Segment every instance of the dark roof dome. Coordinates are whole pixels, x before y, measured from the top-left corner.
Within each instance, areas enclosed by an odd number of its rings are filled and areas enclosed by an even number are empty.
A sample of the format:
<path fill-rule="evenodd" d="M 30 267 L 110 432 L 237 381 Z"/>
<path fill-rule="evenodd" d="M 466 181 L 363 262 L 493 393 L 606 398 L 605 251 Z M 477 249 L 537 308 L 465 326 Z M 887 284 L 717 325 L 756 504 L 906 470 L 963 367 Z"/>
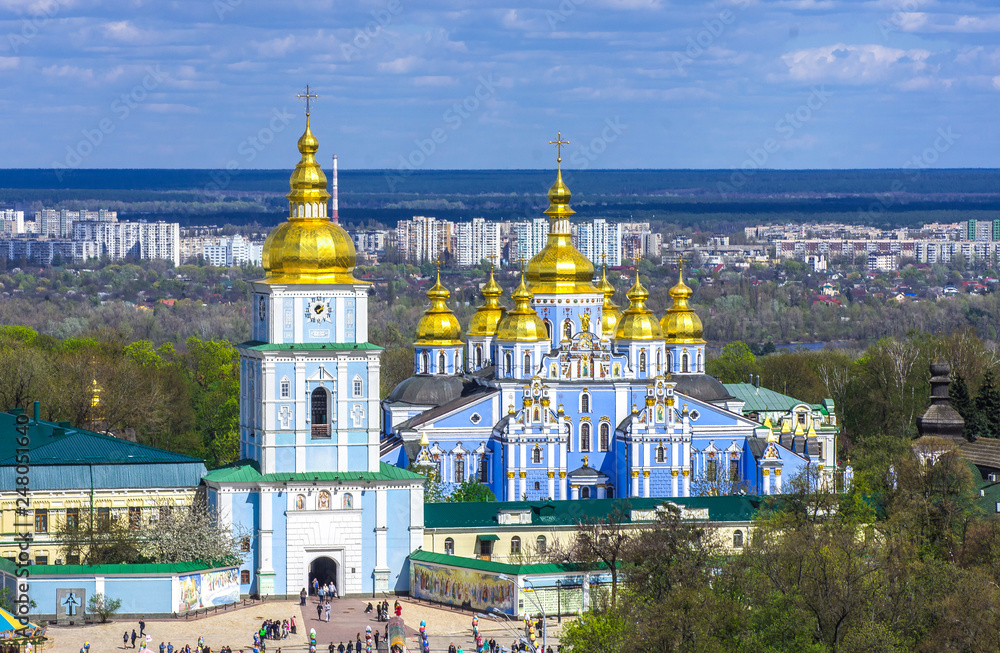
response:
<path fill-rule="evenodd" d="M 676 384 L 675 391 L 696 399 L 710 403 L 734 399 L 730 393 L 726 390 L 722 383 L 712 376 L 705 374 L 683 374 L 672 377 Z"/>
<path fill-rule="evenodd" d="M 388 396 L 387 401 L 393 403 L 399 402 L 423 406 L 440 406 L 461 396 L 468 389 L 477 384 L 474 380 L 453 375 L 442 375 L 420 374 L 406 379 L 396 386 Z"/>

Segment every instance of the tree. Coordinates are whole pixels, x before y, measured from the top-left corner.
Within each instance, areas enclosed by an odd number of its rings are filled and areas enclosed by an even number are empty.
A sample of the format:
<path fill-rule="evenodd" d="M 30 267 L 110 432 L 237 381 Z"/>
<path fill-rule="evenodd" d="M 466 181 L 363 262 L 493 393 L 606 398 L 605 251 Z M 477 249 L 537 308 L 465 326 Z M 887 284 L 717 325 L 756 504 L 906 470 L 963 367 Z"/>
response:
<path fill-rule="evenodd" d="M 200 561 L 217 565 L 238 565 L 243 561 L 245 549 L 251 535 L 246 531 L 235 531 L 219 522 L 218 515 L 209 509 L 203 500 L 198 499 L 189 507 L 163 507 L 155 513 L 157 518 L 149 523 L 147 533 L 140 546 L 144 556 L 154 563 L 175 563 Z"/>
<path fill-rule="evenodd" d="M 973 438 L 1000 438 L 1000 389 L 997 388 L 992 371 L 988 370 L 984 375 L 983 381 L 976 396 L 975 403 L 975 414 L 970 434 Z"/>
<path fill-rule="evenodd" d="M 579 618 L 566 626 L 560 638 L 560 643 L 571 653 L 590 653 L 596 651 L 604 653 L 616 653 L 633 650 L 629 642 L 635 634 L 622 614 L 610 612 L 588 611 Z"/>
<path fill-rule="evenodd" d="M 551 549 L 550 558 L 559 562 L 566 560 L 587 564 L 603 563 L 611 575 L 612 582 L 611 595 L 611 610 L 617 607 L 618 584 L 621 571 L 620 566 L 625 559 L 628 548 L 636 531 L 636 527 L 631 521 L 631 503 L 626 500 L 615 500 L 606 516 L 587 516 L 577 521 L 577 533 L 566 550 L 556 544 Z"/>
<path fill-rule="evenodd" d="M 707 365 L 707 371 L 724 383 L 745 383 L 749 381 L 752 375 L 759 372 L 758 362 L 750 348 L 745 342 L 737 341 L 724 346 L 719 358 L 709 361 Z"/>
<path fill-rule="evenodd" d="M 949 400 L 952 407 L 962 416 L 966 423 L 967 427 L 971 426 L 975 413 L 975 408 L 966 384 L 965 379 L 961 373 L 955 373 L 952 381 L 949 386 Z"/>
<path fill-rule="evenodd" d="M 95 614 L 100 618 L 100 623 L 107 623 L 110 618 L 119 610 L 122 604 L 122 599 L 114 599 L 107 597 L 102 593 L 96 593 L 91 595 L 88 601 L 88 613 Z"/>
<path fill-rule="evenodd" d="M 451 491 L 445 501 L 449 503 L 468 502 L 487 502 L 496 501 L 496 497 L 490 488 L 485 484 L 473 478 L 468 478 Z"/>

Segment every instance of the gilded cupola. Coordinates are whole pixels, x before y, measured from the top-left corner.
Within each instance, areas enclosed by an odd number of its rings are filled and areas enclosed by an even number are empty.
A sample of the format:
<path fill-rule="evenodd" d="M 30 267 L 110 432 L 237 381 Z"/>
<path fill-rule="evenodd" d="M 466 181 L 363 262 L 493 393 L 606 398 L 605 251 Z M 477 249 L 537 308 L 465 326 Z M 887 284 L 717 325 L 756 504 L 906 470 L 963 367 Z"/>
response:
<path fill-rule="evenodd" d="M 549 142 L 559 147 L 557 179 L 548 192 L 549 207 L 545 212 L 550 221 L 550 228 L 545 247 L 531 259 L 526 269 L 527 279 L 533 293 L 538 294 L 598 293 L 592 282 L 595 266 L 572 244 L 570 217 L 575 213 L 569 206 L 571 195 L 561 176 L 561 145 L 569 143 L 561 141 L 561 132 L 555 142 Z"/>
<path fill-rule="evenodd" d="M 340 225 L 330 220 L 326 207 L 331 194 L 327 192 L 327 179 L 315 156 L 319 144 L 310 128 L 310 120 L 307 112 L 305 131 L 297 143 L 301 157 L 290 177 L 290 191 L 286 196 L 289 203 L 289 218 L 271 232 L 263 245 L 262 260 L 266 275 L 265 282 L 275 284 L 364 284 L 353 276 L 356 260 L 356 250 L 352 239 Z"/>
<path fill-rule="evenodd" d="M 651 311 L 645 306 L 645 302 L 649 295 L 648 291 L 641 285 L 637 269 L 635 283 L 627 294 L 630 304 L 628 308 L 622 315 L 615 335 L 616 339 L 625 340 L 658 340 L 663 338 L 663 333 L 660 325 Z"/>
<path fill-rule="evenodd" d="M 702 337 L 703 333 L 703 326 L 700 319 L 688 302 L 693 293 L 692 289 L 683 282 L 683 271 L 680 270 L 678 283 L 668 291 L 673 301 L 660 323 L 667 343 L 680 344 L 700 344 L 705 342 Z"/>
<path fill-rule="evenodd" d="M 458 320 L 445 301 L 450 297 L 450 293 L 441 283 L 439 270 L 435 283 L 427 292 L 427 297 L 430 301 L 430 305 L 427 309 L 417 325 L 417 339 L 414 346 L 451 346 L 463 344 L 461 340 L 461 328 Z"/>
<path fill-rule="evenodd" d="M 544 323 L 535 311 L 530 305 L 533 295 L 526 285 L 524 273 L 522 272 L 521 281 L 510 297 L 514 302 L 514 308 L 505 315 L 499 322 L 496 333 L 497 340 L 504 341 L 533 342 L 549 339 L 548 333 Z"/>
<path fill-rule="evenodd" d="M 470 320 L 468 332 L 468 336 L 495 336 L 499 324 L 505 313 L 505 308 L 499 303 L 499 299 L 502 294 L 502 289 L 495 280 L 492 268 L 489 279 L 481 290 L 484 302 Z"/>
<path fill-rule="evenodd" d="M 598 285 L 598 289 L 603 293 L 604 297 L 602 309 L 602 333 L 604 338 L 612 338 L 616 332 L 618 324 L 621 318 L 621 313 L 617 305 L 612 300 L 615 289 L 608 280 L 606 274 L 606 264 L 602 268 L 602 277 Z"/>

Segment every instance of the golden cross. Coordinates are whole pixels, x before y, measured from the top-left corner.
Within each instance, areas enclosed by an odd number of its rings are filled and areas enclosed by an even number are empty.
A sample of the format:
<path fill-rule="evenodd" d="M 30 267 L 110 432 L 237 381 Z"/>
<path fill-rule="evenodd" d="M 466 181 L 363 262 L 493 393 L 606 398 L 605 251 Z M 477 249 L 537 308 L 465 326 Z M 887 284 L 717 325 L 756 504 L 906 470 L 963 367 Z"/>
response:
<path fill-rule="evenodd" d="M 305 90 L 305 94 L 297 94 L 298 99 L 304 99 L 306 103 L 306 115 L 309 117 L 311 105 L 310 103 L 311 99 L 319 98 L 318 94 L 310 93 L 310 87 L 307 83 Z"/>
<path fill-rule="evenodd" d="M 491 264 L 491 270 L 494 269 L 496 256 L 494 253 L 490 253 L 487 258 L 490 260 Z"/>
<path fill-rule="evenodd" d="M 523 272 L 524 263 L 526 259 L 524 258 L 526 257 L 520 256 L 518 260 L 522 270 Z"/>
<path fill-rule="evenodd" d="M 561 146 L 569 144 L 569 141 L 561 141 L 561 132 L 557 132 L 557 141 L 549 141 L 549 145 L 550 144 L 556 145 L 557 149 L 557 163 L 561 163 Z"/>

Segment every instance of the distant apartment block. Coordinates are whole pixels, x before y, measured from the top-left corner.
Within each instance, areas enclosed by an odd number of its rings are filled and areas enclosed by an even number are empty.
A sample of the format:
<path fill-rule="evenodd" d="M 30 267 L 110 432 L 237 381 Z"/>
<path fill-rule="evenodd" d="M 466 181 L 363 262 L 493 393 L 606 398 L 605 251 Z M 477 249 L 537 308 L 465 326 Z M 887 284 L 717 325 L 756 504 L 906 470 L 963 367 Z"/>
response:
<path fill-rule="evenodd" d="M 446 252 L 451 253 L 451 245 L 454 223 L 450 221 L 438 220 L 433 217 L 415 216 L 410 220 L 400 221 L 396 228 L 396 245 L 401 260 L 410 263 L 419 263 L 438 260 Z"/>
<path fill-rule="evenodd" d="M 30 237 L 22 235 L 15 237 L 0 237 L 0 255 L 13 264 L 23 261 L 34 265 L 43 266 L 51 265 L 57 258 L 65 262 L 82 262 L 98 256 L 98 246 L 96 242 Z"/>
<path fill-rule="evenodd" d="M 228 267 L 250 264 L 260 266 L 262 265 L 262 249 L 263 243 L 250 241 L 238 234 L 230 237 L 206 238 L 203 243 L 201 254 L 205 262 L 215 266 Z"/>
<path fill-rule="evenodd" d="M 172 261 L 176 266 L 181 263 L 180 248 L 179 223 L 111 222 L 89 221 L 79 220 L 73 224 L 72 240 L 97 242 L 98 256 L 105 255 L 114 260 L 129 258 L 141 260 L 161 259 Z"/>
<path fill-rule="evenodd" d="M 461 267 L 473 267 L 478 265 L 484 260 L 499 264 L 501 255 L 502 245 L 500 237 L 500 224 L 496 222 L 488 222 L 483 218 L 474 218 L 469 222 L 461 223 L 456 226 L 455 248 L 454 252 L 456 264 Z"/>
<path fill-rule="evenodd" d="M 608 266 L 619 267 L 622 262 L 622 223 L 610 223 L 603 219 L 598 218 L 589 223 L 578 223 L 573 225 L 573 236 L 574 244 L 581 253 L 598 267 L 605 260 Z"/>
<path fill-rule="evenodd" d="M 2 233 L 5 235 L 12 235 L 25 233 L 25 229 L 24 212 L 12 209 L 2 209 L 0 212 L 0 220 L 2 220 Z"/>
<path fill-rule="evenodd" d="M 976 241 L 1000 241 L 1000 219 L 992 220 L 981 220 L 971 219 L 964 223 L 963 234 L 963 240 Z"/>
<path fill-rule="evenodd" d="M 521 260 L 528 261 L 544 248 L 547 242 L 549 227 L 549 222 L 547 218 L 536 218 L 528 222 L 515 222 L 512 231 L 512 237 L 516 242 L 516 246 L 511 248 L 511 252 L 516 252 L 516 260 L 510 263 L 516 263 Z"/>
<path fill-rule="evenodd" d="M 81 210 L 77 211 L 62 209 L 44 209 L 34 213 L 37 234 L 41 236 L 49 236 L 59 238 L 71 238 L 73 233 L 73 224 L 79 221 L 96 222 L 117 222 L 117 212 L 103 209 L 96 211 Z"/>
<path fill-rule="evenodd" d="M 1000 249 L 1000 241 L 942 240 L 906 240 L 880 239 L 874 240 L 781 240 L 775 243 L 778 258 L 805 261 L 811 256 L 822 255 L 828 258 L 844 258 L 851 260 L 863 254 L 870 269 L 884 270 L 895 269 L 903 258 L 911 258 L 920 263 L 947 263 L 957 256 L 962 255 L 968 260 L 975 258 L 992 260 Z M 872 261 L 876 261 L 877 268 L 871 268 Z"/>
<path fill-rule="evenodd" d="M 369 256 L 376 256 L 381 254 L 385 251 L 387 231 L 382 230 L 366 230 L 362 231 L 353 231 L 349 233 L 354 241 L 357 252 Z"/>

